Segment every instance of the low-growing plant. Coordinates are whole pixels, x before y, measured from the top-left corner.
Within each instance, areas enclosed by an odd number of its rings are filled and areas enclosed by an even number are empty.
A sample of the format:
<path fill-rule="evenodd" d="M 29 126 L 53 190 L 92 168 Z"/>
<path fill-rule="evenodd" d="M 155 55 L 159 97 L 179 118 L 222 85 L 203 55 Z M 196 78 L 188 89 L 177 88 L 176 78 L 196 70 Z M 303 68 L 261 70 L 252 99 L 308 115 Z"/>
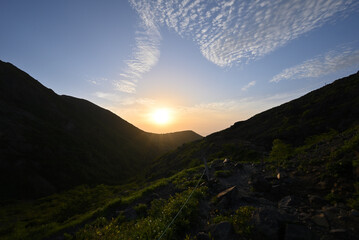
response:
<path fill-rule="evenodd" d="M 252 232 L 254 227 L 251 223 L 251 219 L 255 210 L 255 208 L 251 206 L 243 206 L 239 208 L 234 212 L 235 213 L 224 215 L 218 215 L 212 218 L 211 221 L 213 223 L 218 223 L 226 221 L 231 223 L 235 232 L 245 238 L 249 238 L 252 236 L 253 232 Z"/>
<path fill-rule="evenodd" d="M 233 173 L 229 170 L 219 170 L 215 172 L 215 177 L 220 177 L 224 178 L 228 177 Z"/>
<path fill-rule="evenodd" d="M 113 219 L 108 223 L 104 225 L 97 224 L 89 225 L 79 231 L 76 235 L 76 239 L 148 239 L 157 239 L 176 215 L 179 210 L 191 193 L 193 189 L 189 189 L 181 193 L 177 193 L 169 198 L 168 200 L 160 199 L 155 199 L 151 202 L 151 206 L 147 213 L 147 217 L 141 217 L 135 220 L 125 222 L 121 222 Z M 178 216 L 167 230 L 162 239 L 183 239 L 191 228 L 195 226 L 199 219 L 198 214 L 198 209 L 199 201 L 205 197 L 207 189 L 206 187 L 201 187 L 196 189 Z M 140 208 L 144 207 L 142 204 Z"/>
<path fill-rule="evenodd" d="M 147 213 L 147 208 L 149 207 L 145 204 L 141 203 L 137 205 L 134 207 L 134 211 L 135 210 L 138 217 L 145 217 Z"/>
<path fill-rule="evenodd" d="M 291 145 L 286 143 L 279 139 L 274 139 L 272 149 L 269 156 L 269 161 L 271 162 L 275 162 L 277 166 L 277 168 L 282 167 L 286 167 L 288 164 L 287 160 L 294 154 L 294 151 Z"/>

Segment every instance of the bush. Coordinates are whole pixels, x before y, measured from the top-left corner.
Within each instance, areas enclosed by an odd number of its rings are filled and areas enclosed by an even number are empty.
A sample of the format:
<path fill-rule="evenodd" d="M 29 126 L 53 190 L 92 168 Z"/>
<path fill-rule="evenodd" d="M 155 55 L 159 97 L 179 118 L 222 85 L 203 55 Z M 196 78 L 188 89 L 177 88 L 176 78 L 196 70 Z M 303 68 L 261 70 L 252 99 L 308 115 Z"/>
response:
<path fill-rule="evenodd" d="M 285 143 L 279 139 L 274 139 L 272 149 L 269 156 L 269 161 L 274 162 L 276 162 L 278 168 L 279 167 L 281 166 L 286 167 L 287 165 L 287 159 L 293 155 L 293 149 L 291 145 Z"/>

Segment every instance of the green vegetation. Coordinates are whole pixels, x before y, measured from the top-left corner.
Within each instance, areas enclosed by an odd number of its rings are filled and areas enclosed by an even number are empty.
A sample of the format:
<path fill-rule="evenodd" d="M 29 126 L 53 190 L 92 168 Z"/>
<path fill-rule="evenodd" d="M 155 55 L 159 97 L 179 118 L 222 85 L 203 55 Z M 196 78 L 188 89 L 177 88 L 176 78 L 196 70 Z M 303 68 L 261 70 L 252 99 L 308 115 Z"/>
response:
<path fill-rule="evenodd" d="M 228 177 L 230 176 L 232 172 L 228 170 L 219 170 L 215 172 L 215 177 L 221 177 L 223 178 Z"/>
<path fill-rule="evenodd" d="M 235 213 L 224 215 L 218 215 L 213 218 L 212 217 L 212 222 L 215 223 L 219 223 L 225 221 L 226 221 L 230 222 L 233 226 L 235 232 L 243 237 L 248 238 L 250 238 L 252 235 L 253 226 L 250 222 L 250 221 L 255 210 L 255 208 L 251 206 L 243 206 L 239 208 L 233 212 Z"/>
<path fill-rule="evenodd" d="M 350 207 L 359 211 L 359 182 L 355 182 L 354 185 L 355 191 L 352 198 L 349 199 L 347 203 Z"/>
<path fill-rule="evenodd" d="M 104 218 L 100 218 L 93 224 L 87 225 L 75 235 L 75 239 L 115 239 L 157 239 L 166 228 L 186 200 L 193 189 L 190 189 L 176 194 L 167 200 L 161 199 L 155 199 L 151 202 L 151 206 L 148 211 L 148 216 L 139 218 L 135 220 L 129 221 L 118 219 L 113 219 L 107 223 Z M 174 222 L 168 229 L 163 238 L 164 239 L 183 239 L 186 232 L 195 227 L 199 220 L 198 211 L 198 207 L 200 200 L 204 198 L 206 194 L 206 187 L 202 187 L 195 190 L 192 196 Z"/>
<path fill-rule="evenodd" d="M 153 202 L 151 206 L 141 203 L 133 204 L 133 203 L 150 195 L 158 189 L 163 188 L 173 188 L 173 191 L 182 191 L 180 196 L 175 195 L 167 204 L 172 204 L 179 203 L 183 197 L 188 194 L 183 191 L 194 186 L 202 174 L 203 166 L 198 167 L 182 171 L 168 178 L 161 179 L 139 186 L 135 184 L 131 184 L 114 186 L 99 185 L 95 187 L 84 186 L 80 186 L 70 190 L 33 201 L 26 201 L 9 204 L 0 207 L 0 235 L 2 239 L 42 239 L 64 229 L 75 226 L 82 223 L 91 222 L 98 218 L 89 228 L 107 230 L 101 228 L 105 221 L 103 217 L 111 214 L 117 209 L 123 209 L 132 205 L 138 217 L 141 219 L 147 218 L 152 221 L 151 216 L 153 217 L 156 201 Z M 106 226 L 116 223 L 123 220 L 123 216 L 120 213 L 119 217 L 109 222 Z M 105 232 L 110 235 L 116 232 Z M 202 187 L 200 192 L 205 191 Z M 194 196 L 199 196 L 197 192 Z"/>
<path fill-rule="evenodd" d="M 287 167 L 287 161 L 294 153 L 292 146 L 289 144 L 284 143 L 284 142 L 279 139 L 275 139 L 273 142 L 273 146 L 269 156 L 269 161 L 271 162 L 275 162 L 277 166 L 277 168 L 282 167 Z"/>

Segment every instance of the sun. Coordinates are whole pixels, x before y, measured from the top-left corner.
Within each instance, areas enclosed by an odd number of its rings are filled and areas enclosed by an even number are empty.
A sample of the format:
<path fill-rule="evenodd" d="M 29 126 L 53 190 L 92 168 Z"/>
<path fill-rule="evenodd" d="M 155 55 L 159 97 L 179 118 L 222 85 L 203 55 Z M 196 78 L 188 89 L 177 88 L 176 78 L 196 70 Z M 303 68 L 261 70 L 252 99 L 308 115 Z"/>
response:
<path fill-rule="evenodd" d="M 170 122 L 170 110 L 168 109 L 162 108 L 155 110 L 152 114 L 152 120 L 157 124 L 162 125 L 166 124 Z"/>

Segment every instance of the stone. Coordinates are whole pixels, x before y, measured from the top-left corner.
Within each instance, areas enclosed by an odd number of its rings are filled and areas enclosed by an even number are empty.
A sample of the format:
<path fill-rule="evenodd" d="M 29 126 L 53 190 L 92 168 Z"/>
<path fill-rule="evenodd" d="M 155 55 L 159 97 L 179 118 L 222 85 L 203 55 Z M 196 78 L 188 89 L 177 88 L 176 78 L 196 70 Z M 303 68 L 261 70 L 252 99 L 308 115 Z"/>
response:
<path fill-rule="evenodd" d="M 331 231 L 330 229 L 330 234 L 336 238 L 334 239 L 347 239 L 348 237 L 348 233 L 346 229 L 332 229 Z"/>
<path fill-rule="evenodd" d="M 237 187 L 235 186 L 233 186 L 223 191 L 217 195 L 218 202 L 217 207 L 225 209 L 234 205 L 238 202 L 239 196 L 239 191 Z"/>
<path fill-rule="evenodd" d="M 308 199 L 310 204 L 312 205 L 310 206 L 316 206 L 314 207 L 322 206 L 328 203 L 327 202 L 327 201 L 319 196 L 317 195 L 308 195 Z"/>
<path fill-rule="evenodd" d="M 322 213 L 317 215 L 316 215 L 312 217 L 312 221 L 317 225 L 322 227 L 329 228 L 329 224 L 324 214 Z"/>
<path fill-rule="evenodd" d="M 324 190 L 328 188 L 328 183 L 324 181 L 321 181 L 317 183 L 317 185 L 320 190 Z"/>
<path fill-rule="evenodd" d="M 312 238 L 312 234 L 310 230 L 305 226 L 296 224 L 286 224 L 284 240 L 309 240 Z"/>
<path fill-rule="evenodd" d="M 326 217 L 330 220 L 332 220 L 337 219 L 340 213 L 340 209 L 336 207 L 331 207 L 327 208 L 324 208 L 324 213 Z"/>
<path fill-rule="evenodd" d="M 208 234 L 203 232 L 199 232 L 196 236 L 196 239 L 199 240 L 211 240 Z"/>
<path fill-rule="evenodd" d="M 250 182 L 252 182 L 253 190 L 259 192 L 270 192 L 272 188 L 272 186 L 264 177 L 260 176 L 256 177 Z"/>
<path fill-rule="evenodd" d="M 359 217 L 359 211 L 358 211 L 354 209 L 353 208 L 350 212 L 350 216 L 355 217 Z"/>
<path fill-rule="evenodd" d="M 253 215 L 253 223 L 255 228 L 254 230 L 258 236 L 258 239 L 278 239 L 279 237 L 280 223 L 284 221 L 283 217 L 276 209 L 272 208 L 259 208 Z"/>
<path fill-rule="evenodd" d="M 278 172 L 277 175 L 277 179 L 280 180 L 288 177 L 287 173 L 282 171 L 283 172 Z"/>
<path fill-rule="evenodd" d="M 292 207 L 298 204 L 299 202 L 299 200 L 294 196 L 285 196 L 285 197 L 281 199 L 278 203 L 278 208 L 282 209 L 286 209 L 290 207 Z"/>
<path fill-rule="evenodd" d="M 221 222 L 212 226 L 210 231 L 212 236 L 214 239 L 215 240 L 228 240 L 233 239 L 233 235 L 234 233 L 232 225 L 229 222 L 225 221 L 223 222 Z"/>
<path fill-rule="evenodd" d="M 223 191 L 217 195 L 217 199 L 222 199 L 224 197 L 230 197 L 233 193 L 234 195 L 236 191 L 238 191 L 237 187 L 236 186 L 232 186 L 234 187 L 231 187 Z"/>
<path fill-rule="evenodd" d="M 234 167 L 238 169 L 242 169 L 243 168 L 243 164 L 239 162 L 235 163 Z"/>

